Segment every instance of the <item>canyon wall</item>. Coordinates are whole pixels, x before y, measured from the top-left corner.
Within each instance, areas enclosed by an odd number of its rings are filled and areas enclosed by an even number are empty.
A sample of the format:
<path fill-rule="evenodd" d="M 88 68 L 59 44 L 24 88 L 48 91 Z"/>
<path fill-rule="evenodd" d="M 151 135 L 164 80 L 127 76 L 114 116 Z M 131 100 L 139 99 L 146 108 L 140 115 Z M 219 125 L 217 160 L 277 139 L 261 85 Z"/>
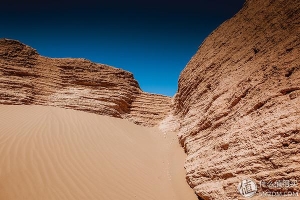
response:
<path fill-rule="evenodd" d="M 185 165 L 188 183 L 202 199 L 238 199 L 242 197 L 237 191 L 237 185 L 243 178 L 251 178 L 257 182 L 264 181 L 289 180 L 296 179 L 300 182 L 300 43 L 300 1 L 288 0 L 248 0 L 237 14 L 214 31 L 202 44 L 180 75 L 178 90 L 174 100 L 174 112 L 169 121 L 178 121 L 179 131 L 179 139 L 188 156 Z M 299 185 L 295 188 L 289 188 L 288 190 L 300 191 Z"/>
<path fill-rule="evenodd" d="M 162 119 L 170 109 L 171 98 L 164 96 L 145 93 L 141 89 L 131 73 L 120 69 L 101 64 L 96 64 L 84 59 L 54 59 L 41 56 L 33 48 L 14 40 L 0 39 L 0 104 L 25 104 L 46 105 L 85 111 L 110 116 L 121 118 L 125 118 L 135 123 L 150 126 L 154 126 Z M 151 106 L 147 106 L 150 102 L 151 100 Z M 155 102 L 151 99 L 157 99 Z"/>
<path fill-rule="evenodd" d="M 241 11 L 214 31 L 202 44 L 180 75 L 177 94 L 172 98 L 143 92 L 131 73 L 105 65 L 93 63 L 84 59 L 54 59 L 41 56 L 34 49 L 17 41 L 4 39 L 0 39 L 0 104 L 26 104 L 47 105 L 79 110 L 126 119 L 135 123 L 147 126 L 158 126 L 163 130 L 177 130 L 180 143 L 188 155 L 185 165 L 187 173 L 187 181 L 201 199 L 240 199 L 241 195 L 237 193 L 237 185 L 243 178 L 250 178 L 256 181 L 296 180 L 300 181 L 300 41 L 300 2 L 292 0 L 247 0 Z M 287 190 L 300 191 L 299 186 Z"/>

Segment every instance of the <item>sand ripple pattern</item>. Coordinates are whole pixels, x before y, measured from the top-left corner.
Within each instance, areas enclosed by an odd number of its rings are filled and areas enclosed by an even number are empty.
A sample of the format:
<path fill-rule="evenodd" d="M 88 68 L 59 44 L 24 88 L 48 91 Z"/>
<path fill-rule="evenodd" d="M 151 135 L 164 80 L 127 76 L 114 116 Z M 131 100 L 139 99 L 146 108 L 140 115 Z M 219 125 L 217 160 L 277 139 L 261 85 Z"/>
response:
<path fill-rule="evenodd" d="M 125 120 L 102 116 L 90 113 L 59 108 L 39 106 L 6 106 L 0 106 L 0 199 L 7 200 L 116 200 L 135 200 L 196 199 L 192 190 L 187 185 L 183 168 L 184 154 L 178 145 L 175 134 L 163 135 L 155 128 L 147 128 L 136 125 Z"/>

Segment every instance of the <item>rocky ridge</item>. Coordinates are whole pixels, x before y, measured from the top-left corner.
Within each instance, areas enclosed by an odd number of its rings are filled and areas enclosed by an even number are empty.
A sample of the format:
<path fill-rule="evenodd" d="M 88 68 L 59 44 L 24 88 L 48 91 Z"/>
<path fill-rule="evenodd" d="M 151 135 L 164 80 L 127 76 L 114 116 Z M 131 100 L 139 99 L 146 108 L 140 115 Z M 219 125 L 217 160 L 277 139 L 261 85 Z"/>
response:
<path fill-rule="evenodd" d="M 62 59 L 54 59 L 41 56 L 33 48 L 14 40 L 0 39 L 0 104 L 27 104 L 46 105 L 85 111 L 120 118 L 126 118 L 136 123 L 144 125 L 154 126 L 165 116 L 170 107 L 170 98 L 165 96 L 149 94 L 142 91 L 131 73 L 120 69 L 101 64 L 93 63 L 85 59 L 72 59 L 68 58 Z M 152 99 L 157 97 L 158 101 L 151 101 L 151 107 L 145 106 Z"/>

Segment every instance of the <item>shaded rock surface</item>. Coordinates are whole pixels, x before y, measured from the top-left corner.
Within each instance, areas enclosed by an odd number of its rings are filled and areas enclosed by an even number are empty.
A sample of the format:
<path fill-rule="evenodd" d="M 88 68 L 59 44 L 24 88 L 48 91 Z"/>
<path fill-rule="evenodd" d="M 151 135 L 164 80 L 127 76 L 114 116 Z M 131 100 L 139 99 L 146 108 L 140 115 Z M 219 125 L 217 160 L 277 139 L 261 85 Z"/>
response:
<path fill-rule="evenodd" d="M 240 12 L 231 19 L 225 22 L 206 39 L 192 58 L 180 75 L 178 92 L 174 100 L 174 113 L 170 118 L 178 119 L 179 139 L 188 156 L 185 166 L 187 173 L 187 181 L 199 196 L 204 199 L 238 199 L 242 197 L 237 191 L 237 185 L 244 178 L 250 178 L 256 181 L 296 180 L 300 181 L 300 56 L 300 1 L 286 0 L 247 0 Z M 299 185 L 289 190 L 300 191 Z"/>
<path fill-rule="evenodd" d="M 47 105 L 74 109 L 121 118 L 126 118 L 136 123 L 151 126 L 155 126 L 166 114 L 170 108 L 170 98 L 165 96 L 149 94 L 142 91 L 131 73 L 120 69 L 111 67 L 106 65 L 93 63 L 85 59 L 54 59 L 40 56 L 37 51 L 26 45 L 14 40 L 0 39 L 0 104 L 26 104 Z M 153 100 L 157 96 L 157 100 Z M 151 102 L 151 106 L 147 106 Z"/>

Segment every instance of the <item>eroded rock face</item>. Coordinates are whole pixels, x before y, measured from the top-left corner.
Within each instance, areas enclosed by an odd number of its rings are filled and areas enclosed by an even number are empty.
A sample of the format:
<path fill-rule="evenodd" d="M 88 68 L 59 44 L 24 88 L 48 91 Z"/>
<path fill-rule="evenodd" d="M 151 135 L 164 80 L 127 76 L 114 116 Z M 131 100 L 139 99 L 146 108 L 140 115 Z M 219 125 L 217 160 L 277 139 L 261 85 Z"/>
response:
<path fill-rule="evenodd" d="M 141 89 L 131 73 L 120 69 L 101 64 L 96 64 L 84 59 L 53 59 L 40 56 L 37 51 L 26 45 L 14 40 L 0 39 L 0 104 L 30 104 L 47 105 L 86 111 L 120 118 L 127 118 L 136 123 L 144 125 L 155 125 L 167 114 L 164 112 L 153 112 L 153 108 L 158 108 L 162 105 L 166 113 L 170 108 L 170 98 L 163 96 L 158 97 L 161 101 L 152 102 L 152 107 L 142 106 L 138 108 L 140 99 L 146 99 L 153 96 L 152 94 L 144 93 Z M 143 113 L 139 110 L 143 109 Z"/>
<path fill-rule="evenodd" d="M 170 111 L 171 107 L 171 98 L 169 98 L 165 96 L 155 94 L 143 93 L 139 93 L 141 94 L 137 96 L 134 101 L 131 105 L 129 113 L 127 116 L 127 118 L 137 124 L 140 124 L 148 126 L 155 126 L 159 124 L 167 115 Z"/>
<path fill-rule="evenodd" d="M 160 125 L 161 130 L 178 130 L 179 139 L 188 156 L 185 166 L 187 173 L 187 181 L 201 199 L 238 199 L 242 197 L 237 193 L 237 185 L 243 178 L 250 178 L 256 181 L 296 180 L 300 181 L 300 23 L 300 1 L 288 0 L 248 0 L 241 11 L 231 19 L 224 23 L 208 37 L 180 75 L 178 91 L 174 99 L 158 95 L 142 92 L 131 73 L 104 65 L 98 64 L 82 59 L 53 59 L 42 57 L 32 48 L 13 40 L 0 40 L 0 104 L 32 104 L 49 105 L 80 110 L 127 119 L 139 124 L 150 126 Z M 299 185 L 289 190 L 300 191 Z M 173 108 L 170 112 L 170 103 Z"/>
<path fill-rule="evenodd" d="M 187 171 L 187 181 L 200 197 L 204 199 L 237 199 L 242 197 L 237 193 L 238 182 L 244 178 L 250 178 L 258 182 L 262 180 L 268 181 L 297 179 L 299 184 L 300 170 L 300 30 L 300 1 L 288 0 L 248 0 L 241 11 L 232 18 L 224 23 L 207 38 L 193 57 L 181 74 L 179 81 L 179 88 L 174 101 L 174 118 L 178 118 L 179 124 L 179 139 L 188 156 L 185 166 Z M 289 190 L 300 191 L 299 186 Z"/>

